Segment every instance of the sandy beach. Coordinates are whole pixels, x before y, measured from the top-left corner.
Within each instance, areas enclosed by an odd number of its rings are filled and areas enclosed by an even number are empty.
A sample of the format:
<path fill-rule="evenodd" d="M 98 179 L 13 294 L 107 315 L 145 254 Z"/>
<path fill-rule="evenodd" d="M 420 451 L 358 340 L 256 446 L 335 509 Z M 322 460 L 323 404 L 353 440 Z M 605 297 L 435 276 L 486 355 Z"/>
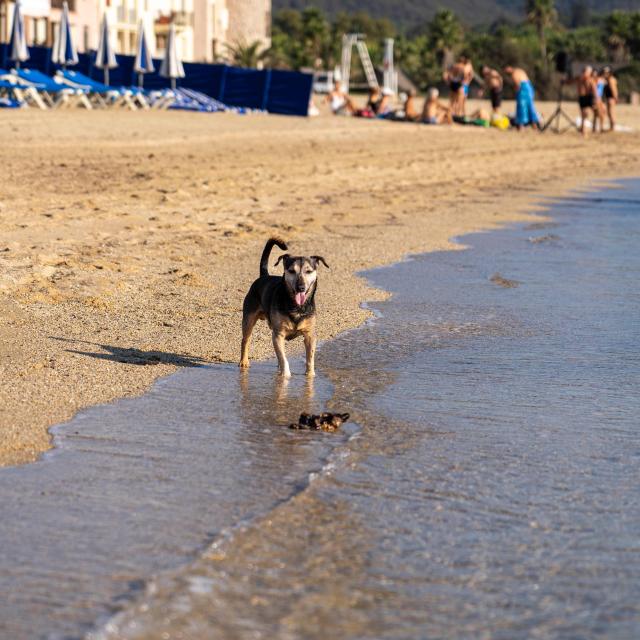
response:
<path fill-rule="evenodd" d="M 607 178 L 640 174 L 640 109 L 621 105 L 618 120 L 637 132 L 582 138 L 574 133 L 563 135 L 503 132 L 466 127 L 431 127 L 323 116 L 313 119 L 227 114 L 75 112 L 42 113 L 31 110 L 1 114 L 0 157 L 2 166 L 0 260 L 0 464 L 32 462 L 50 446 L 48 427 L 66 420 L 83 407 L 143 392 L 154 380 L 184 366 L 235 361 L 239 356 L 241 299 L 258 271 L 259 256 L 266 237 L 275 234 L 290 242 L 291 252 L 323 254 L 332 269 L 319 274 L 319 339 L 327 339 L 362 322 L 368 316 L 359 303 L 382 296 L 355 275 L 359 270 L 396 261 L 406 254 L 451 248 L 451 237 L 525 218 L 542 196 L 557 194 Z M 258 359 L 273 355 L 269 335 L 264 324 L 256 332 L 251 355 Z M 554 105 L 542 104 L 542 111 L 550 114 Z"/>

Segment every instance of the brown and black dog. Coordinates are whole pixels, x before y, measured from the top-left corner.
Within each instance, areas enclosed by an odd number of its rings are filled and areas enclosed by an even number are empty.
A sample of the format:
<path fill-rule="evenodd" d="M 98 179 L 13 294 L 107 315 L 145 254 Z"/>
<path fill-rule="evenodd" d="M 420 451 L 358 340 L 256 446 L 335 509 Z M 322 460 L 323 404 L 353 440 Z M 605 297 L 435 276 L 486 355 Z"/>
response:
<path fill-rule="evenodd" d="M 315 331 L 316 309 L 314 300 L 317 287 L 317 267 L 320 262 L 329 268 L 323 256 L 292 256 L 286 253 L 280 256 L 274 266 L 283 261 L 285 273 L 280 277 L 270 275 L 268 269 L 269 256 L 274 245 L 285 251 L 288 247 L 280 238 L 272 238 L 267 241 L 260 262 L 260 277 L 253 282 L 244 300 L 243 307 L 241 356 L 240 367 L 249 367 L 248 351 L 251 335 L 256 322 L 260 319 L 266 319 L 272 331 L 273 344 L 278 361 L 280 374 L 288 379 L 291 375 L 285 351 L 285 340 L 291 340 L 298 336 L 303 335 L 306 353 L 306 373 L 310 376 L 315 375 L 314 362 L 316 344 Z"/>

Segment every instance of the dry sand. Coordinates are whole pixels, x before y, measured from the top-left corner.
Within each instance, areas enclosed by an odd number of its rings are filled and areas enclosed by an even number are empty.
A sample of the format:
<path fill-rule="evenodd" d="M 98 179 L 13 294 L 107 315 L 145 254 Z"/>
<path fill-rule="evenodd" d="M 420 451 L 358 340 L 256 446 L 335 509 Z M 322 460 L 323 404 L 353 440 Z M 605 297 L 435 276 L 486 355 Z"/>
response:
<path fill-rule="evenodd" d="M 354 274 L 360 270 L 400 259 L 408 253 L 451 248 L 450 237 L 524 218 L 539 195 L 549 195 L 605 177 L 640 174 L 640 133 L 607 135 L 584 140 L 574 133 L 563 136 L 507 133 L 468 127 L 441 128 L 323 116 L 315 119 L 222 114 L 75 112 L 42 113 L 33 111 L 1 112 L 0 269 L 0 464 L 14 464 L 33 460 L 51 445 L 47 427 L 70 418 L 79 408 L 143 392 L 153 380 L 182 366 L 237 360 L 241 304 L 245 291 L 258 272 L 258 259 L 266 237 L 276 233 L 289 241 L 294 252 L 324 254 L 332 269 L 319 274 L 319 336 L 324 340 L 363 321 L 367 315 L 358 303 L 382 296 Z M 261 326 L 253 347 L 254 358 L 273 355 L 265 326 Z M 620 122 L 640 128 L 640 109 L 620 107 Z"/>

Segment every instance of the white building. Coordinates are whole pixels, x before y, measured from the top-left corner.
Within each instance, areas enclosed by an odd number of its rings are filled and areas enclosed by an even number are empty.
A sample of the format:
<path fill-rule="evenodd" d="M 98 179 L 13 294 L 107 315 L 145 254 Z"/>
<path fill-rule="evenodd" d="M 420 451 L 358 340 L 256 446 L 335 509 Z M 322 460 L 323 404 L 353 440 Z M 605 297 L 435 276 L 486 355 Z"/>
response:
<path fill-rule="evenodd" d="M 145 20 L 151 53 L 159 58 L 163 53 L 169 25 L 173 20 L 176 28 L 178 52 L 184 61 L 213 61 L 225 56 L 225 43 L 249 43 L 260 39 L 267 47 L 270 41 L 271 0 L 68 0 L 72 30 L 77 48 L 81 53 L 97 48 L 100 19 L 107 11 L 112 31 L 112 40 L 118 53 L 134 54 L 139 20 Z M 62 0 L 22 0 L 22 10 L 25 17 L 25 32 L 28 45 L 51 46 L 60 20 Z M 0 0 L 0 42 L 8 42 L 14 5 L 13 0 Z"/>

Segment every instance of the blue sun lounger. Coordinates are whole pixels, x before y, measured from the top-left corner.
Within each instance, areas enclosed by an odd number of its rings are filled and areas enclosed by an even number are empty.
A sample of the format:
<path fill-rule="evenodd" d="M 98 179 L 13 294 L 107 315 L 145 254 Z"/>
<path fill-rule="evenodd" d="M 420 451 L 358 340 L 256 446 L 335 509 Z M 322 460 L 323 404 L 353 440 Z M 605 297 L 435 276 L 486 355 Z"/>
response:
<path fill-rule="evenodd" d="M 12 70 L 12 75 L 18 78 L 20 83 L 35 89 L 42 97 L 49 107 L 58 108 L 62 106 L 83 106 L 88 109 L 92 108 L 85 89 L 73 88 L 63 85 L 41 72 L 33 69 L 20 68 Z"/>
<path fill-rule="evenodd" d="M 197 110 L 214 113 L 213 112 L 227 111 L 228 109 L 227 105 L 201 92 L 195 90 L 184 88 L 180 88 L 176 91 L 183 97 L 198 104 L 200 108 Z"/>
<path fill-rule="evenodd" d="M 6 104 L 18 103 L 18 106 L 35 106 L 44 110 L 48 109 L 47 105 L 36 89 L 32 87 L 20 82 L 16 76 L 3 69 L 0 69 L 0 94 L 5 100 Z"/>
<path fill-rule="evenodd" d="M 87 90 L 98 106 L 104 107 L 109 106 L 124 106 L 136 111 L 137 107 L 133 99 L 133 90 L 125 87 L 118 87 L 104 84 L 89 77 L 79 72 L 65 69 L 60 69 L 56 76 L 62 84 L 72 87 L 78 87 Z"/>

